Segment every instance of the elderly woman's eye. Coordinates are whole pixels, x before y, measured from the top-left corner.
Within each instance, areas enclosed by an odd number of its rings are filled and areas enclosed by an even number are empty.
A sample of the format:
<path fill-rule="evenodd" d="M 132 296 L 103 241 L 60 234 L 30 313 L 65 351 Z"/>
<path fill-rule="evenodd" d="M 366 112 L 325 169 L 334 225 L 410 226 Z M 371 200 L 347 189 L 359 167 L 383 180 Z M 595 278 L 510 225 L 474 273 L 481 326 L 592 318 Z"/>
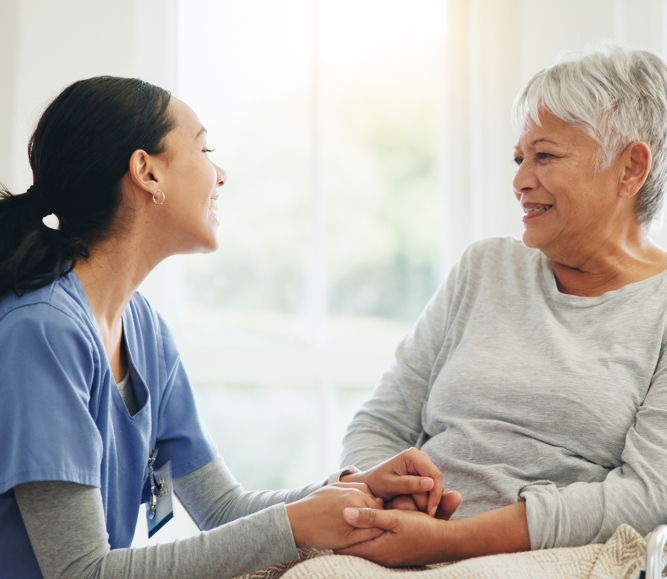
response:
<path fill-rule="evenodd" d="M 539 160 L 545 160 L 551 157 L 553 157 L 553 155 L 548 153 L 540 152 L 541 153 L 537 153 L 536 156 Z"/>
<path fill-rule="evenodd" d="M 521 165 L 521 164 L 523 161 L 523 157 L 516 156 L 513 160 L 517 165 Z"/>

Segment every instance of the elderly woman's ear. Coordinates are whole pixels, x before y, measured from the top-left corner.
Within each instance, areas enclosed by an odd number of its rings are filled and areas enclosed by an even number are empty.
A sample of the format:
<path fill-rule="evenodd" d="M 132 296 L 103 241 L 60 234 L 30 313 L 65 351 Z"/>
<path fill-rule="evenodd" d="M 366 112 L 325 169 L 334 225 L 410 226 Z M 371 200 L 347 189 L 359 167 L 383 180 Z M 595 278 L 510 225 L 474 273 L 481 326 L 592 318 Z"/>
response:
<path fill-rule="evenodd" d="M 638 141 L 629 145 L 621 154 L 619 162 L 623 171 L 619 185 L 619 195 L 624 198 L 630 198 L 635 196 L 644 184 L 651 168 L 652 156 L 649 146 L 645 142 Z"/>

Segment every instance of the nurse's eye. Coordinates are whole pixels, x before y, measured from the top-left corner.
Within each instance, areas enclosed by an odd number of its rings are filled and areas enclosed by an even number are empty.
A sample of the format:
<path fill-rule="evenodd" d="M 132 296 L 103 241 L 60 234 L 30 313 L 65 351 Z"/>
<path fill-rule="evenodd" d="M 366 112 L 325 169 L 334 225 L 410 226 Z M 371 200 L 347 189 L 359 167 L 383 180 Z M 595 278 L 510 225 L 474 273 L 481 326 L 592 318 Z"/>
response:
<path fill-rule="evenodd" d="M 205 148 L 201 151 L 207 153 L 211 153 L 216 149 L 211 149 Z"/>

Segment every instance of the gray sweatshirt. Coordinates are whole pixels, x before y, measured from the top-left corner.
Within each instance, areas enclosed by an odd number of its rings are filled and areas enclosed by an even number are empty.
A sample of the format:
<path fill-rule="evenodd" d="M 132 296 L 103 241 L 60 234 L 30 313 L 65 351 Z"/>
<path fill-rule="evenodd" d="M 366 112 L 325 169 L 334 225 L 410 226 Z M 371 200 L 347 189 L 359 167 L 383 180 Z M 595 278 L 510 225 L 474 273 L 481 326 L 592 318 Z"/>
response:
<path fill-rule="evenodd" d="M 464 518 L 525 499 L 532 549 L 571 546 L 605 541 L 621 523 L 629 523 L 643 535 L 667 520 L 667 356 L 663 356 L 667 335 L 667 272 L 594 298 L 560 294 L 547 257 L 511 238 L 485 240 L 469 248 L 396 351 L 395 361 L 351 423 L 344 442 L 343 463 L 368 468 L 414 444 L 426 451 L 444 474 L 447 489 L 461 491 L 464 500 L 456 515 Z"/>

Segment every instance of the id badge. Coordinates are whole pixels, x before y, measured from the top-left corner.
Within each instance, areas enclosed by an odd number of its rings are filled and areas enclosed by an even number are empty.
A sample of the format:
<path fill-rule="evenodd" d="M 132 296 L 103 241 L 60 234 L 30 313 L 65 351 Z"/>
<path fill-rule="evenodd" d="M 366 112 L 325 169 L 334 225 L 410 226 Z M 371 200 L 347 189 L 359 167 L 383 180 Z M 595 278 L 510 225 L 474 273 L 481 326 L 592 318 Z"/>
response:
<path fill-rule="evenodd" d="M 173 518 L 173 486 L 171 470 L 171 461 L 167 461 L 162 467 L 151 472 L 149 475 L 154 477 L 151 483 L 151 495 L 148 503 L 146 506 L 146 511 L 148 531 L 148 537 L 150 538 L 162 528 L 167 522 Z"/>

